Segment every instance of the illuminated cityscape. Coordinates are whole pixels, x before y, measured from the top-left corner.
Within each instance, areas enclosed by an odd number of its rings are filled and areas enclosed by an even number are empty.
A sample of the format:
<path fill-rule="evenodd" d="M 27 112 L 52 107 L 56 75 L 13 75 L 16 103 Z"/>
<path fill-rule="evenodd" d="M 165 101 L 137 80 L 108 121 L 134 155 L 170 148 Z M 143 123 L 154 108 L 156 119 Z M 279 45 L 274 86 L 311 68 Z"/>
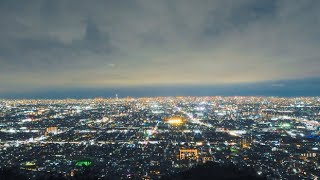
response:
<path fill-rule="evenodd" d="M 311 179 L 316 180 L 320 178 L 320 0 L 19 0 L 0 0 L 0 180 L 94 180 L 98 179 L 117 180 L 133 179 L 146 180 L 259 179 Z"/>
<path fill-rule="evenodd" d="M 143 179 L 157 179 L 164 176 L 180 172 L 210 161 L 222 164 L 233 164 L 240 168 L 253 168 L 258 175 L 273 179 L 282 179 L 301 178 L 314 179 L 319 177 L 320 171 L 319 157 L 320 137 L 320 98 L 285 98 L 263 97 L 175 97 L 131 98 L 122 98 L 107 99 L 99 98 L 78 100 L 74 99 L 56 100 L 1 100 L 0 112 L 1 156 L 1 165 L 16 167 L 30 177 L 36 177 L 44 173 L 60 174 L 65 177 L 70 177 L 82 174 L 86 168 L 92 168 L 97 178 L 111 177 Z"/>

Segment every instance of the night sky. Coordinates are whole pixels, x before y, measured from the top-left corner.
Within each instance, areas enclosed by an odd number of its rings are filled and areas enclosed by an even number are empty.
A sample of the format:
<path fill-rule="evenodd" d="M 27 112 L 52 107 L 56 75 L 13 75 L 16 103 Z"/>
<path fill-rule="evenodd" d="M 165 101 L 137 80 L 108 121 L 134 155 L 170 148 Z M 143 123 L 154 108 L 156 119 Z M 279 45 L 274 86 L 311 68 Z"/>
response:
<path fill-rule="evenodd" d="M 110 97 L 118 93 L 120 97 L 131 96 L 168 96 L 189 95 L 196 96 L 219 95 L 306 96 L 320 96 L 320 0 L 314 0 L 68 0 L 0 0 L 0 98 L 81 98 L 101 96 Z"/>

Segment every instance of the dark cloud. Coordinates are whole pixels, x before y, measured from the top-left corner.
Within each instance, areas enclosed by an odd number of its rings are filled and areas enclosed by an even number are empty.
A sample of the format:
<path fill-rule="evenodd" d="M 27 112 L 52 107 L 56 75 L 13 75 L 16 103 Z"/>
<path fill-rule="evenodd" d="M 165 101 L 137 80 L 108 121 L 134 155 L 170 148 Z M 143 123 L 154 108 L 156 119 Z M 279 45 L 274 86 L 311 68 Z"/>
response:
<path fill-rule="evenodd" d="M 293 79 L 319 77 L 320 54 L 318 48 L 319 44 L 320 14 L 320 2 L 315 0 L 307 0 L 303 1 L 295 0 L 201 0 L 197 1 L 187 0 L 140 0 L 120 1 L 116 0 L 104 1 L 95 1 L 33 0 L 27 1 L 1 0 L 0 6 L 0 79 L 2 84 L 6 84 L 6 89 L 2 88 L 2 92 L 18 89 L 22 91 L 48 87 L 56 88 L 77 87 L 142 86 L 171 84 L 190 85 L 204 85 L 246 83 L 253 83 L 281 79 Z"/>

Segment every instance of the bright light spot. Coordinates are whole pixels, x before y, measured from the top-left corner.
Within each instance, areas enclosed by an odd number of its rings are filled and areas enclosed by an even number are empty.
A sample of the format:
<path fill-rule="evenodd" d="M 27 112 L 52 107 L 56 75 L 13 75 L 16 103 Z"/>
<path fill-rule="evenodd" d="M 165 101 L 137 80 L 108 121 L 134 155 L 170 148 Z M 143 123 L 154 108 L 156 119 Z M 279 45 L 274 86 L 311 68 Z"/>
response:
<path fill-rule="evenodd" d="M 284 123 L 280 126 L 284 128 L 290 127 L 290 124 L 288 123 Z"/>
<path fill-rule="evenodd" d="M 179 117 L 172 117 L 174 118 L 167 119 L 167 121 L 166 122 L 173 125 L 180 125 L 184 123 L 183 119 Z"/>
<path fill-rule="evenodd" d="M 194 133 L 199 134 L 202 132 L 199 130 L 194 130 Z"/>
<path fill-rule="evenodd" d="M 174 124 L 180 124 L 183 122 L 179 119 L 171 119 L 167 121 L 169 122 L 167 123 Z"/>

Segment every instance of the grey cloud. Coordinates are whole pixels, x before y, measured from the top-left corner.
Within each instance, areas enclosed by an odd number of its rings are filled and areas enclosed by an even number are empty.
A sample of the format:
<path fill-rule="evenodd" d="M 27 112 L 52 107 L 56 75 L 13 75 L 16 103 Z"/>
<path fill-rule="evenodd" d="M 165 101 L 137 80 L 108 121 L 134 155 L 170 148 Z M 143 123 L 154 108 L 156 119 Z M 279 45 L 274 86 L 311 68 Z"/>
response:
<path fill-rule="evenodd" d="M 88 1 L 82 0 L 74 1 L 52 0 L 20 2 L 13 0 L 2 0 L 0 6 L 0 74 L 3 82 L 10 82 L 10 85 L 27 82 L 29 77 L 35 77 L 34 86 L 42 86 L 53 83 L 57 86 L 64 86 L 69 83 L 85 86 L 111 86 L 115 84 L 128 85 L 167 83 L 206 84 L 263 81 L 273 79 L 297 78 L 301 77 L 320 76 L 318 68 L 320 55 L 317 49 L 320 42 L 319 35 L 320 21 L 320 1 L 263 0 L 259 1 L 251 0 L 201 0 L 197 1 L 187 0 L 136 0 L 120 1 L 116 0 L 104 1 Z M 18 77 L 24 80 L 19 82 L 11 77 Z"/>
<path fill-rule="evenodd" d="M 205 35 L 216 35 L 221 33 L 225 33 L 236 29 L 238 31 L 244 30 L 248 25 L 258 21 L 264 20 L 267 18 L 273 17 L 276 10 L 277 1 L 273 0 L 263 0 L 261 1 L 248 1 L 240 3 L 241 4 L 234 5 L 234 1 L 225 1 L 223 6 L 230 7 L 228 10 L 230 12 L 223 12 L 227 10 L 221 7 L 210 10 L 207 19 L 207 24 L 204 30 Z M 221 16 L 222 13 L 225 16 Z"/>

